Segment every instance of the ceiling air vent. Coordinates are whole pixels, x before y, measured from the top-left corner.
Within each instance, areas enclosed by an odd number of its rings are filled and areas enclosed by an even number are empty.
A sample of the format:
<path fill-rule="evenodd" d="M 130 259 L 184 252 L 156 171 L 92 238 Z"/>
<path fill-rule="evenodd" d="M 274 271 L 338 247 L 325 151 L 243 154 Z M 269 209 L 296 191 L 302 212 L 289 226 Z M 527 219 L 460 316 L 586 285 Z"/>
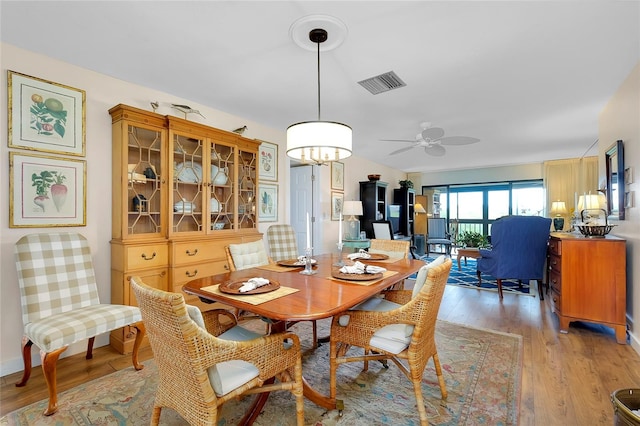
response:
<path fill-rule="evenodd" d="M 375 95 L 381 93 L 402 87 L 407 85 L 392 71 L 358 82 L 362 86 L 371 93 Z"/>

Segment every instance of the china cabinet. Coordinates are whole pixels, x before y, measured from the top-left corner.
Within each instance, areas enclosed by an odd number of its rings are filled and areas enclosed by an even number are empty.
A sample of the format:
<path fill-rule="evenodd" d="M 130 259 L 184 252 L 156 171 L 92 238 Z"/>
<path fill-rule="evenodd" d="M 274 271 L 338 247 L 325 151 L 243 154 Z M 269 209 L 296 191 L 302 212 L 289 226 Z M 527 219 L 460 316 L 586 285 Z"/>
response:
<path fill-rule="evenodd" d="M 112 266 L 112 302 L 135 305 L 136 301 L 129 285 L 129 278 L 134 275 L 140 276 L 145 283 L 157 288 L 180 293 L 183 285 L 191 279 L 223 272 L 228 269 L 224 248 L 227 244 L 253 241 L 263 238 L 257 230 L 256 197 L 258 177 L 257 158 L 260 142 L 244 138 L 240 135 L 172 116 L 166 116 L 124 105 L 117 105 L 109 111 L 112 118 L 112 199 L 113 203 L 111 252 Z M 111 333 L 111 345 L 121 352 L 130 352 L 133 342 L 132 331 L 126 329 Z M 220 306 L 204 304 L 194 297 L 183 293 L 188 303 L 200 306 L 204 310 Z"/>
<path fill-rule="evenodd" d="M 549 244 L 548 279 L 550 284 L 552 309 L 558 316 L 561 333 L 568 333 L 570 321 L 584 321 L 602 324 L 614 329 L 617 343 L 626 344 L 626 253 L 625 240 L 614 236 L 608 236 L 601 238 L 588 238 L 580 235 L 568 233 L 551 233 Z"/>
<path fill-rule="evenodd" d="M 394 204 L 399 205 L 400 207 L 399 229 L 393 230 L 405 236 L 411 237 L 414 233 L 414 222 L 415 212 L 414 208 L 415 202 L 415 190 L 402 187 L 404 188 L 395 188 L 393 193 L 394 195 L 393 199 Z"/>
<path fill-rule="evenodd" d="M 374 238 L 372 221 L 383 220 L 386 218 L 386 207 L 387 209 L 386 195 L 387 183 L 379 181 L 360 181 L 360 199 L 363 205 L 363 214 L 360 219 L 361 225 L 360 229 L 366 232 L 367 238 Z"/>

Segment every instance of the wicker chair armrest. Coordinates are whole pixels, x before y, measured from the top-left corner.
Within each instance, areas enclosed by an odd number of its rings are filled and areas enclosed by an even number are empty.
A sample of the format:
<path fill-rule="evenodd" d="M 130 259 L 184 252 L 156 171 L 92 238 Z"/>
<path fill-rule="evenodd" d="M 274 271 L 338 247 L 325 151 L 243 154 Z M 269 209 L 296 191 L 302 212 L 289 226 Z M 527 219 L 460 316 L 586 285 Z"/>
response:
<path fill-rule="evenodd" d="M 384 292 L 384 298 L 389 301 L 403 305 L 409 302 L 412 298 L 412 290 L 389 290 Z"/>
<path fill-rule="evenodd" d="M 237 320 L 234 314 L 224 309 L 216 309 L 202 312 L 203 317 L 206 329 L 211 335 L 218 336 L 233 327 L 237 324 Z"/>

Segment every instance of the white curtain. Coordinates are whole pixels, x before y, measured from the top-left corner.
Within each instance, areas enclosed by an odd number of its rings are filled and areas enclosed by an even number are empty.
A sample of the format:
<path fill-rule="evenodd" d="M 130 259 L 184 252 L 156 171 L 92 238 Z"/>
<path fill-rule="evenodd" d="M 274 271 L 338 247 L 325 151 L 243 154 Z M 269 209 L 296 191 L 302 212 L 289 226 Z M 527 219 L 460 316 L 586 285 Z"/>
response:
<path fill-rule="evenodd" d="M 570 219 L 577 208 L 578 196 L 584 194 L 597 194 L 598 188 L 598 156 L 575 159 L 556 160 L 544 162 L 543 169 L 543 180 L 547 198 L 546 203 L 548 217 L 552 201 L 564 201 L 568 211 L 567 215 L 564 219 Z M 564 230 L 569 229 L 571 225 L 569 220 L 565 220 L 565 225 Z"/>

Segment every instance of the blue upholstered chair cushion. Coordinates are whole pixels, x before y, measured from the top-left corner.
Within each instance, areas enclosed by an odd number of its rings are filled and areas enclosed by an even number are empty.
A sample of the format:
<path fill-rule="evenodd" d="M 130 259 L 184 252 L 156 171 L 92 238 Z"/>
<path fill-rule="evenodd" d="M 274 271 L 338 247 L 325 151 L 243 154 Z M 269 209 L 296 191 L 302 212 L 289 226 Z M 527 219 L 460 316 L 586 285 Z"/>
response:
<path fill-rule="evenodd" d="M 534 279 L 541 280 L 543 276 L 551 223 L 551 219 L 537 216 L 506 216 L 494 221 L 491 230 L 492 249 L 480 249 L 480 257 L 477 262 L 477 270 L 496 278 L 507 279 L 530 280 Z"/>

